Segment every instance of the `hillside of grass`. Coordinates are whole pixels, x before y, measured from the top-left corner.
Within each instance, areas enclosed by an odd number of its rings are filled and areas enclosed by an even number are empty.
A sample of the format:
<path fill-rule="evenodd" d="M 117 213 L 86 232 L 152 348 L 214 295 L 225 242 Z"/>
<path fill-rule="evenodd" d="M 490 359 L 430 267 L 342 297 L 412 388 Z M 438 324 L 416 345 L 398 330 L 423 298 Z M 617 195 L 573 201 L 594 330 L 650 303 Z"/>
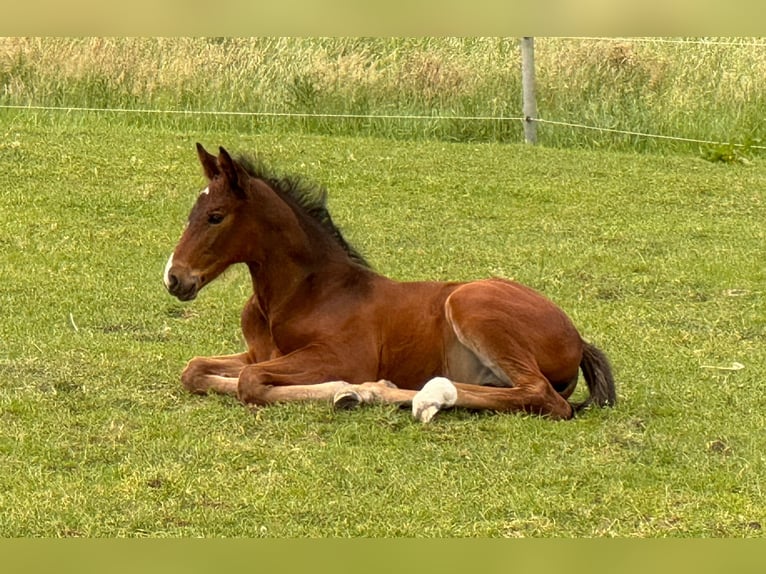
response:
<path fill-rule="evenodd" d="M 112 121 L 172 127 L 223 129 L 248 133 L 285 130 L 322 135 L 363 135 L 401 139 L 522 142 L 522 123 L 516 119 L 521 115 L 520 50 L 517 38 L 444 38 L 0 38 L 0 105 L 75 107 L 186 112 L 195 114 L 144 113 L 114 115 Z M 762 40 L 750 38 L 666 39 L 584 39 L 536 38 L 538 116 L 545 119 L 612 129 L 753 146 L 766 143 L 766 48 Z M 539 128 L 541 144 L 545 146 L 717 154 L 717 147 L 543 123 Z M 201 115 L 196 112 L 264 113 L 277 115 Z M 439 117 L 443 119 L 413 119 L 409 116 Z M 349 118 L 326 117 L 339 114 L 357 116 Z"/>

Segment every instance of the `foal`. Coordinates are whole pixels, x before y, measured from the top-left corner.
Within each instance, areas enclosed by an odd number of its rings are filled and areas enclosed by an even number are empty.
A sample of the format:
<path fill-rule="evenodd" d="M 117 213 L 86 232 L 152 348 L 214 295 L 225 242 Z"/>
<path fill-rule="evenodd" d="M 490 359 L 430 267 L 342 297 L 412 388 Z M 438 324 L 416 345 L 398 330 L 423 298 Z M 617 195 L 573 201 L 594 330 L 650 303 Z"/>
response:
<path fill-rule="evenodd" d="M 609 363 L 603 352 L 583 340 L 567 315 L 546 297 L 519 283 L 497 278 L 470 282 L 397 282 L 375 273 L 341 235 L 325 206 L 325 192 L 292 179 L 270 177 L 243 159 L 234 160 L 222 147 L 215 157 L 197 143 L 198 156 L 208 182 L 190 213 L 188 224 L 165 269 L 164 282 L 168 291 L 182 301 L 194 299 L 201 289 L 234 263 L 245 263 L 250 270 L 253 292 L 240 317 L 247 350 L 235 355 L 191 359 L 181 376 L 184 387 L 195 393 L 218 392 L 237 396 L 244 404 L 264 405 L 283 401 L 330 400 L 340 409 L 376 401 L 411 406 L 414 418 L 427 423 L 440 409 L 454 407 L 512 412 L 524 411 L 561 419 L 571 418 L 576 410 L 592 403 L 601 406 L 612 406 L 617 398 Z M 589 389 L 589 399 L 575 407 L 567 401 L 575 389 L 580 368 Z"/>

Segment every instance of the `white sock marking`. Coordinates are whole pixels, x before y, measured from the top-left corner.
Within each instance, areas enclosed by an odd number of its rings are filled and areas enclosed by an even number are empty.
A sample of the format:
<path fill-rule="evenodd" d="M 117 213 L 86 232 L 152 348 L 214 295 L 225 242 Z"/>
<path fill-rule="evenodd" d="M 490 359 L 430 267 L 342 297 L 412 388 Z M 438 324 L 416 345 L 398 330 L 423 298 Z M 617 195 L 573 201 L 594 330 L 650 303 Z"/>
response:
<path fill-rule="evenodd" d="M 164 272 L 164 283 L 167 289 L 170 286 L 169 275 L 170 270 L 173 264 L 173 255 L 172 252 L 166 264 Z"/>
<path fill-rule="evenodd" d="M 454 406 L 457 400 L 457 389 L 451 381 L 443 377 L 436 377 L 428 381 L 424 386 L 414 397 L 412 403 L 412 412 L 414 417 L 424 423 L 428 423 L 440 409 Z"/>

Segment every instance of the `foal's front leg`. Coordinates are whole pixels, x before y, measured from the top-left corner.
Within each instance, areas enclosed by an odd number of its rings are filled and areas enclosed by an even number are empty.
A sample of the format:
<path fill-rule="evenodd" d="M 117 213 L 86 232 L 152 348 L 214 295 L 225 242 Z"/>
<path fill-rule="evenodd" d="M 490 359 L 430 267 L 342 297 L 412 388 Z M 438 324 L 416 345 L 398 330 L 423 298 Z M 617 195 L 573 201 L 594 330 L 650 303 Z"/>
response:
<path fill-rule="evenodd" d="M 181 376 L 183 386 L 189 391 L 196 394 L 205 394 L 211 391 L 223 394 L 236 396 L 239 376 L 242 369 L 251 363 L 248 353 L 240 353 L 240 354 L 210 357 L 195 357 L 189 361 Z"/>
<path fill-rule="evenodd" d="M 360 389 L 364 396 L 369 399 L 368 384 L 353 384 L 366 380 L 366 374 L 374 372 L 374 367 L 363 364 L 359 356 L 344 361 L 327 348 L 319 346 L 310 346 L 277 358 L 249 365 L 240 373 L 237 395 L 244 404 L 265 405 L 281 402 L 306 401 L 333 401 L 349 389 Z M 340 408 L 345 408 L 346 404 L 335 404 Z"/>
<path fill-rule="evenodd" d="M 272 360 L 242 365 L 235 360 L 237 356 L 208 359 L 194 359 L 194 366 L 202 370 L 207 368 L 203 380 L 205 388 L 236 395 L 242 403 L 263 406 L 281 402 L 314 401 L 332 402 L 336 409 L 350 409 L 362 404 L 395 404 L 401 406 L 412 406 L 415 417 L 424 422 L 430 420 L 437 410 L 454 405 L 454 398 L 450 395 L 445 398 L 443 386 L 434 382 L 447 383 L 454 393 L 454 387 L 445 379 L 434 380 L 421 391 L 398 389 L 391 381 L 363 382 L 365 369 L 356 364 L 352 367 L 342 365 L 331 356 L 316 348 L 309 347 Z M 209 366 L 223 365 L 222 360 L 234 359 L 229 364 L 234 366 L 240 365 L 237 379 L 232 376 L 224 377 L 209 372 Z M 435 400 L 442 401 L 434 408 Z M 242 358 L 247 361 L 246 353 Z M 354 382 L 349 383 L 344 378 Z"/>
<path fill-rule="evenodd" d="M 334 407 L 338 409 L 351 409 L 363 404 L 391 404 L 399 406 L 410 406 L 419 391 L 401 389 L 391 382 L 386 380 L 380 380 L 376 382 L 367 382 L 356 385 L 350 385 L 339 390 L 332 399 Z"/>
<path fill-rule="evenodd" d="M 277 358 L 248 365 L 240 372 L 236 393 L 241 403 L 261 406 L 281 402 L 320 400 L 331 399 L 337 391 L 349 385 L 343 378 L 349 371 L 334 363 L 333 356 L 322 353 L 320 349 L 313 347 L 307 347 Z"/>

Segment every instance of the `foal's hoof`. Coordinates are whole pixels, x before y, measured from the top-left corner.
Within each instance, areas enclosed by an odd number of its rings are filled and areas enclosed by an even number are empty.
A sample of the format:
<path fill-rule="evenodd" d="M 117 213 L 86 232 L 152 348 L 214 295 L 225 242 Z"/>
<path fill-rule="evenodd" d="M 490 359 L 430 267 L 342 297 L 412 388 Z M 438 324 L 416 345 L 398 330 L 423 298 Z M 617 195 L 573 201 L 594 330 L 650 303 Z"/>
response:
<path fill-rule="evenodd" d="M 421 404 L 413 408 L 413 417 L 422 423 L 429 423 L 440 409 L 438 404 Z"/>
<path fill-rule="evenodd" d="M 412 403 L 412 413 L 413 417 L 423 423 L 429 423 L 440 409 L 454 406 L 457 400 L 457 391 L 452 382 L 443 377 L 437 377 L 430 380 L 414 397 Z"/>
<path fill-rule="evenodd" d="M 336 393 L 333 399 L 333 405 L 335 409 L 339 409 L 346 410 L 355 408 L 362 403 L 362 398 L 356 391 L 349 389 L 344 389 Z"/>

